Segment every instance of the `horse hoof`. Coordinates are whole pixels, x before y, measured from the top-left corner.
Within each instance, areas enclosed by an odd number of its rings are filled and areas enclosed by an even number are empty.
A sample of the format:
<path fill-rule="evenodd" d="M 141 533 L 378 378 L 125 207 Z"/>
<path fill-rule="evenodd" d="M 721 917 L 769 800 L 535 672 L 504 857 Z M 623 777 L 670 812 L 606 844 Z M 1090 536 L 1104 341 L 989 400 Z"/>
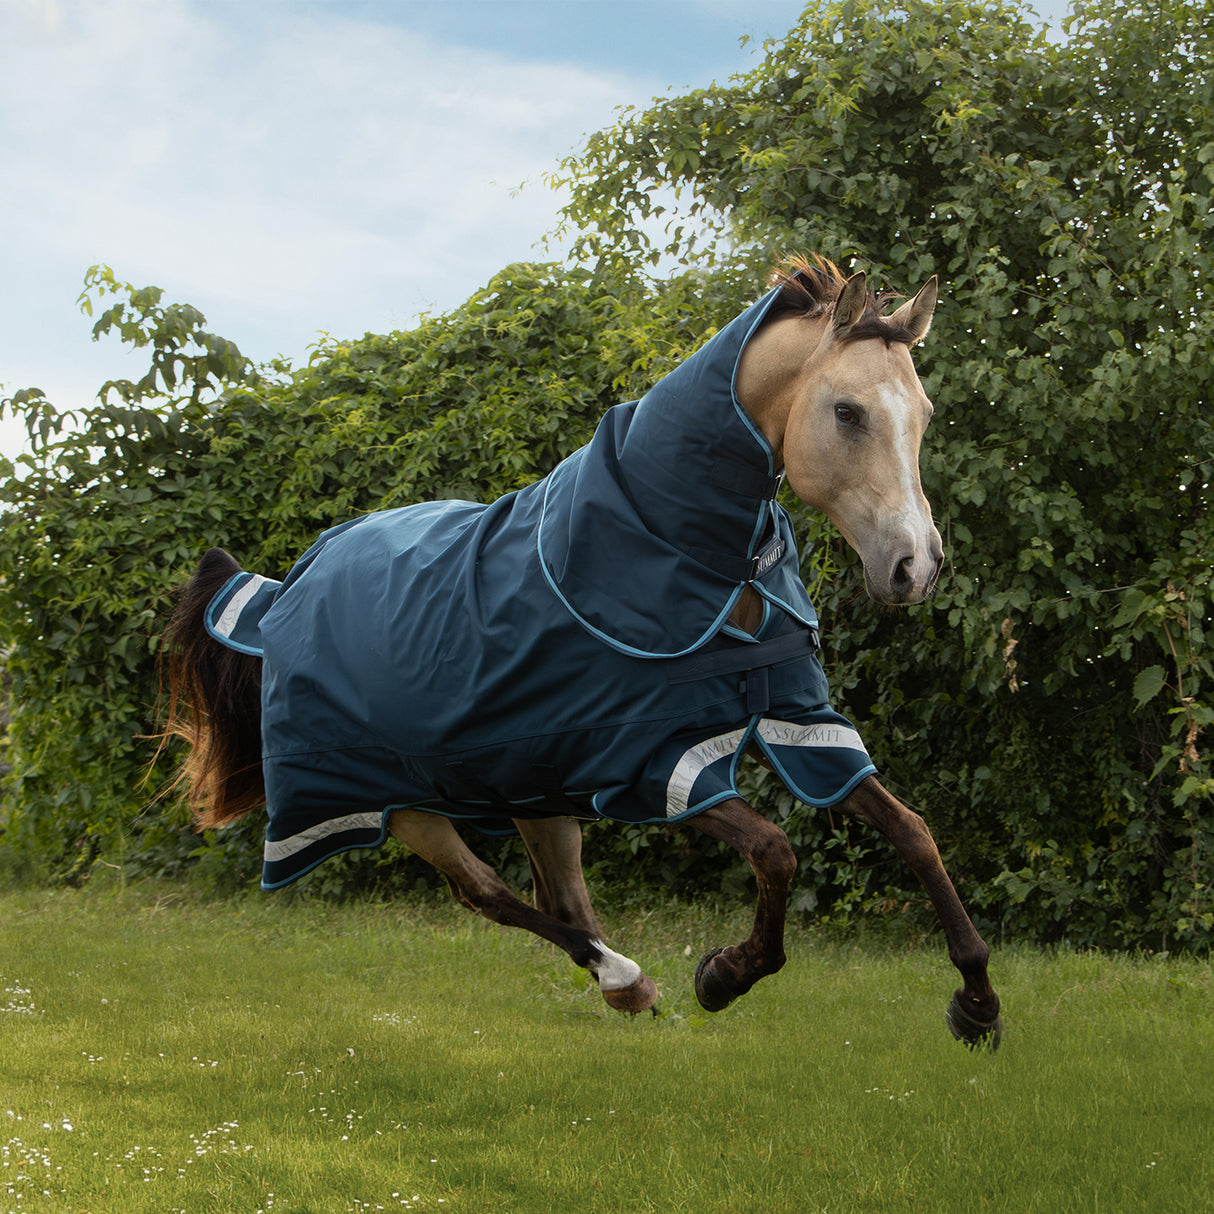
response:
<path fill-rule="evenodd" d="M 634 1015 L 654 1007 L 658 998 L 658 991 L 655 983 L 644 973 L 628 987 L 600 992 L 606 1002 L 614 1009 Z"/>
<path fill-rule="evenodd" d="M 949 1030 L 953 1037 L 971 1049 L 982 1049 L 992 1052 L 998 1048 L 1002 1038 L 1003 1026 L 1002 1016 L 997 1014 L 992 1021 L 982 1021 L 969 1014 L 955 995 L 948 1008 L 947 1019 Z"/>
<path fill-rule="evenodd" d="M 704 955 L 699 962 L 695 971 L 694 984 L 695 993 L 700 1004 L 706 1011 L 717 1012 L 725 1009 L 736 999 L 739 993 L 730 987 L 726 978 L 714 969 L 711 964 L 715 958 L 724 953 L 724 948 L 715 948 Z"/>

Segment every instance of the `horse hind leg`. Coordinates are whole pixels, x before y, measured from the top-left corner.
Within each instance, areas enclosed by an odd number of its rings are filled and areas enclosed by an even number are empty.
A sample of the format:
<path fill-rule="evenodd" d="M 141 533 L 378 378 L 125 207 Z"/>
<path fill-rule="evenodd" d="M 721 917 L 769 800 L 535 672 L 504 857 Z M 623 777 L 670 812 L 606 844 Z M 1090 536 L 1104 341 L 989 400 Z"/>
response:
<path fill-rule="evenodd" d="M 758 893 L 753 928 L 747 939 L 738 944 L 712 950 L 701 959 L 695 974 L 695 992 L 700 1003 L 707 1011 L 721 1011 L 761 979 L 780 970 L 786 959 L 783 945 L 787 897 L 797 860 L 784 832 L 742 800 L 735 797 L 689 819 L 689 825 L 715 839 L 728 843 L 748 861 L 757 877 Z"/>
<path fill-rule="evenodd" d="M 539 819 L 516 819 L 515 823 L 527 849 L 534 884 L 536 909 L 562 923 L 587 933 L 609 960 L 593 972 L 606 1001 L 616 1009 L 633 1012 L 652 1007 L 657 998 L 657 987 L 634 963 L 605 947 L 602 931 L 590 901 L 581 865 L 581 825 L 569 816 Z"/>
<path fill-rule="evenodd" d="M 515 819 L 514 823 L 526 847 L 533 879 L 535 908 L 565 924 L 582 929 L 600 940 L 603 934 L 593 910 L 585 884 L 581 861 L 582 832 L 580 824 L 570 816 L 537 819 Z"/>
<path fill-rule="evenodd" d="M 489 865 L 478 859 L 462 840 L 449 820 L 440 816 L 402 809 L 389 816 L 389 829 L 394 836 L 444 875 L 456 901 L 494 922 L 528 931 L 560 947 L 578 965 L 593 974 L 607 1003 L 618 1010 L 635 1013 L 651 1008 L 657 1000 L 657 988 L 634 961 L 610 950 L 601 940 L 601 933 L 567 923 L 526 904 L 511 891 Z"/>

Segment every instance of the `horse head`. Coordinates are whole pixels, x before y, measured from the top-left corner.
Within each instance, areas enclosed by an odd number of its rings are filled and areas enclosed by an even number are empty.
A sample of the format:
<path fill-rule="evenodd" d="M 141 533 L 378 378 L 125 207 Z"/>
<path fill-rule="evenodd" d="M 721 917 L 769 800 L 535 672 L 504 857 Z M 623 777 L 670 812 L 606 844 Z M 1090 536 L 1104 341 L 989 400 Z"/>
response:
<path fill-rule="evenodd" d="M 737 375 L 737 396 L 769 441 L 793 491 L 803 502 L 824 512 L 862 558 L 868 594 L 881 603 L 905 604 L 921 602 L 936 582 L 943 559 L 942 542 L 920 483 L 918 461 L 920 444 L 933 410 L 913 365 L 910 350 L 928 331 L 938 295 L 934 276 L 911 300 L 887 315 L 882 309 L 887 298 L 869 293 L 863 271 L 845 279 L 830 262 L 820 261 L 791 263 L 794 272 L 777 274 L 783 290 L 764 325 L 746 347 Z"/>

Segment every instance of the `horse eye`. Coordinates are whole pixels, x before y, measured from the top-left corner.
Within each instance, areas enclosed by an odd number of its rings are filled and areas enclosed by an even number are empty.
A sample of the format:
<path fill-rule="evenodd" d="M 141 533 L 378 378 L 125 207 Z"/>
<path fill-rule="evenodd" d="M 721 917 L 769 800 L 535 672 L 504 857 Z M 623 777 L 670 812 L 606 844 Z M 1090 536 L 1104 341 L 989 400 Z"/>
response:
<path fill-rule="evenodd" d="M 843 427 L 855 427 L 861 424 L 861 416 L 855 408 L 846 404 L 840 403 L 835 405 L 834 409 L 837 422 Z"/>

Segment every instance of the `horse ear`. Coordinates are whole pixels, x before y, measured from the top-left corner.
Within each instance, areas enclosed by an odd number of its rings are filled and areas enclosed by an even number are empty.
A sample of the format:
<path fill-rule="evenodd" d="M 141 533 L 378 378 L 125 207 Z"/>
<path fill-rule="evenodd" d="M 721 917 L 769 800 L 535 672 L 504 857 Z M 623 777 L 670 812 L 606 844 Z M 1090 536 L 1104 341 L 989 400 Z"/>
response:
<path fill-rule="evenodd" d="M 912 345 L 921 340 L 929 331 L 938 296 L 938 281 L 936 276 L 932 276 L 913 299 L 899 308 L 887 318 L 892 323 L 902 326 L 912 334 Z"/>
<path fill-rule="evenodd" d="M 846 329 L 855 323 L 863 313 L 868 301 L 865 271 L 860 271 L 850 277 L 842 288 L 834 307 L 833 326 L 834 331 Z"/>

